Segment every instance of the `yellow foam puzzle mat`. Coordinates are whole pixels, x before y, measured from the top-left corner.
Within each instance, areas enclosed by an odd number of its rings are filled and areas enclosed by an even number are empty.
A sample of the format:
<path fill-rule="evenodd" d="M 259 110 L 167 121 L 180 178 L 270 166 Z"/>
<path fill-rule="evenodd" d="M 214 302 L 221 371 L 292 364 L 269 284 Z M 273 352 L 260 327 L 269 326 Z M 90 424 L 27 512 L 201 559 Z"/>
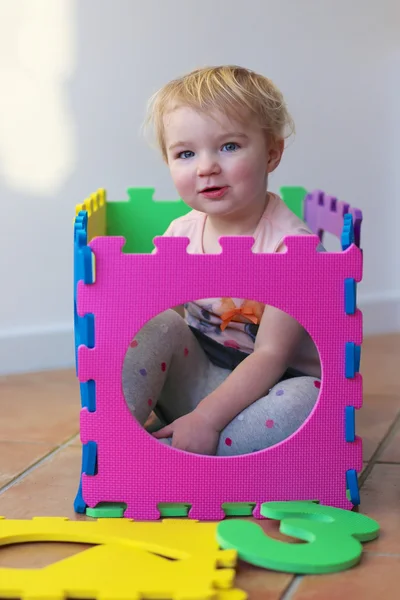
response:
<path fill-rule="evenodd" d="M 106 191 L 102 188 L 100 188 L 82 203 L 76 206 L 75 209 L 76 217 L 80 211 L 87 211 L 88 217 L 90 217 L 88 220 L 88 242 L 90 242 L 94 237 L 106 235 L 106 210 L 107 204 Z"/>
<path fill-rule="evenodd" d="M 65 600 L 70 598 L 108 600 L 245 600 L 248 594 L 232 587 L 234 579 L 237 554 L 235 550 L 220 550 L 216 538 L 217 523 L 200 523 L 188 520 L 170 519 L 158 522 L 135 522 L 125 519 L 104 519 L 97 521 L 73 521 L 60 517 L 36 517 L 31 520 L 10 520 L 0 517 L 0 546 L 28 542 L 68 542 L 94 544 L 91 548 L 40 569 L 26 569 L 0 568 L 0 597 L 9 599 L 34 600 Z"/>

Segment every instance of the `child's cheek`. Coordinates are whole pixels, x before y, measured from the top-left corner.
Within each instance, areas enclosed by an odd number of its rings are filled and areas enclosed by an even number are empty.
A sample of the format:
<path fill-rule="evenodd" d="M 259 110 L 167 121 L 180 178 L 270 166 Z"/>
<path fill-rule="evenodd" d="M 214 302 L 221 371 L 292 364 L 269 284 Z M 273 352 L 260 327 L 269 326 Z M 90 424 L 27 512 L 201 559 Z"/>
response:
<path fill-rule="evenodd" d="M 181 197 L 186 197 L 193 192 L 193 184 L 192 179 L 185 169 L 177 168 L 173 170 L 172 169 L 171 173 L 174 184 L 178 192 Z"/>
<path fill-rule="evenodd" d="M 252 162 L 247 160 L 238 160 L 233 166 L 232 164 L 232 169 L 231 174 L 233 179 L 237 182 L 242 182 L 251 181 L 255 177 L 256 171 Z"/>

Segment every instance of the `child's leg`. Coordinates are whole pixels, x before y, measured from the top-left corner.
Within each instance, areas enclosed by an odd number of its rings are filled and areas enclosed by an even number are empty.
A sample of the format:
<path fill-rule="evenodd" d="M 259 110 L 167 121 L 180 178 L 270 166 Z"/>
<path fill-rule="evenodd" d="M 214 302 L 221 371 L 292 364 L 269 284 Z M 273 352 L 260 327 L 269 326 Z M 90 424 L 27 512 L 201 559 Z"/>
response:
<path fill-rule="evenodd" d="M 319 392 L 320 380 L 312 377 L 302 376 L 281 381 L 272 388 L 268 394 L 252 404 L 239 414 L 225 427 L 220 436 L 217 455 L 226 456 L 251 453 L 276 444 L 289 436 L 297 430 L 309 415 L 317 400 Z"/>
<path fill-rule="evenodd" d="M 156 316 L 143 326 L 132 342 L 125 357 L 122 376 L 122 384 L 124 396 L 131 412 L 142 426 L 143 426 L 153 409 L 167 424 L 194 409 L 201 400 L 220 385 L 231 371 L 216 366 L 211 363 L 183 318 L 171 309 Z"/>

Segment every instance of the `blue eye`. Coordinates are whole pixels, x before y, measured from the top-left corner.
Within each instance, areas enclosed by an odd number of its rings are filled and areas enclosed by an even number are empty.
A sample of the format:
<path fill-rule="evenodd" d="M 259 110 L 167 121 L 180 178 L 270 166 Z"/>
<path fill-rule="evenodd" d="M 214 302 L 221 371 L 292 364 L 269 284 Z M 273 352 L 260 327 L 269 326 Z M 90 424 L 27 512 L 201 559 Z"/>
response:
<path fill-rule="evenodd" d="M 178 158 L 180 158 L 187 159 L 192 157 L 193 155 L 194 157 L 194 152 L 190 151 L 183 151 L 178 154 Z"/>
<path fill-rule="evenodd" d="M 235 143 L 231 142 L 229 143 L 223 144 L 222 149 L 225 148 L 227 149 L 225 151 L 229 152 L 233 152 L 237 150 L 239 147 L 239 145 Z"/>

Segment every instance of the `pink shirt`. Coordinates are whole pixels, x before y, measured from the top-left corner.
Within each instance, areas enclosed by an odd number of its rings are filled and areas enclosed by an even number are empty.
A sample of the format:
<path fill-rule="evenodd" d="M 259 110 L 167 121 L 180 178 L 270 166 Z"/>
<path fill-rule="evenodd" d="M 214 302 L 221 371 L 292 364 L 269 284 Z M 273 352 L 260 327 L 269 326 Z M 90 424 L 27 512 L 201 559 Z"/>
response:
<path fill-rule="evenodd" d="M 254 351 L 254 343 L 260 321 L 265 308 L 264 304 L 250 300 L 234 298 L 209 298 L 188 302 L 185 306 L 185 319 L 190 326 L 199 330 L 217 342 L 229 347 L 237 349 L 248 354 Z M 269 253 L 276 252 L 282 244 L 282 239 L 288 235 L 308 235 L 312 234 L 304 222 L 295 215 L 285 204 L 279 196 L 269 193 L 269 200 L 253 235 L 255 242 L 252 249 L 256 253 Z M 187 214 L 173 221 L 163 235 L 167 237 L 187 237 L 191 240 L 186 251 L 190 253 L 204 254 L 203 235 L 207 214 L 193 210 Z M 320 376 L 320 364 L 318 351 L 310 336 L 304 330 L 304 339 L 293 359 L 290 366 L 304 373 L 314 376 Z"/>

